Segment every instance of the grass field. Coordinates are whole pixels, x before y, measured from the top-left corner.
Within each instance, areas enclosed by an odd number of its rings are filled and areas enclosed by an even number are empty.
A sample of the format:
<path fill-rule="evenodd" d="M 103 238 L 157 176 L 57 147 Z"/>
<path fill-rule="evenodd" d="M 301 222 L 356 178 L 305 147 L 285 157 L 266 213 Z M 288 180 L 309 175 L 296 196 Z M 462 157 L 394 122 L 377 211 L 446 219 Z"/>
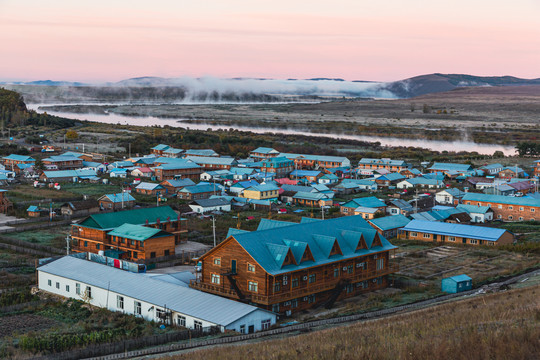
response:
<path fill-rule="evenodd" d="M 342 359 L 479 359 L 537 359 L 540 355 L 540 286 L 487 295 L 450 303 L 414 312 L 301 335 L 243 345 L 211 348 L 163 358 L 172 359 L 209 360 L 214 359 Z"/>

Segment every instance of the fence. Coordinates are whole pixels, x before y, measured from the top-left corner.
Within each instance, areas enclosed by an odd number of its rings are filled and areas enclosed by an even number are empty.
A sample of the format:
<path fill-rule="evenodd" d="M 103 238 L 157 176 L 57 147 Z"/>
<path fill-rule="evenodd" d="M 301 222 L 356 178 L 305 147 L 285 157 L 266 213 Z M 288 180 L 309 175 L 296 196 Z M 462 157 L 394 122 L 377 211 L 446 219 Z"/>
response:
<path fill-rule="evenodd" d="M 155 258 L 145 260 L 145 264 L 147 265 L 148 269 L 168 267 L 185 264 L 191 262 L 193 259 L 201 256 L 207 252 L 207 250 L 198 250 L 196 251 L 182 251 L 181 253 Z"/>
<path fill-rule="evenodd" d="M 199 330 L 187 330 L 151 336 L 120 341 L 113 343 L 99 344 L 91 345 L 82 349 L 78 349 L 60 353 L 57 353 L 35 358 L 41 360 L 50 360 L 54 359 L 63 360 L 87 358 L 104 356 L 108 354 L 132 352 L 135 349 L 139 349 L 145 347 L 151 347 L 177 341 L 190 340 L 194 338 L 211 335 L 220 332 L 220 328 L 210 327 Z"/>
<path fill-rule="evenodd" d="M 0 236 L 0 247 L 10 249 L 15 251 L 38 255 L 42 256 L 43 255 L 48 256 L 52 254 L 64 254 L 64 250 L 45 245 L 34 243 L 32 243 L 5 236 Z"/>
<path fill-rule="evenodd" d="M 121 359 L 182 350 L 212 345 L 219 345 L 238 342 L 276 335 L 292 332 L 303 331 L 323 326 L 378 318 L 409 310 L 409 311 L 421 309 L 432 304 L 441 303 L 454 298 L 473 295 L 479 291 L 478 289 L 471 290 L 458 293 L 445 295 L 434 298 L 400 306 L 382 310 L 327 319 L 317 320 L 275 329 L 249 334 L 222 337 L 186 343 L 165 345 L 149 349 L 144 349 L 98 357 L 94 359 L 107 360 Z M 540 270 L 535 270 L 530 272 L 510 278 L 499 283 L 494 283 L 489 286 L 493 287 L 503 287 L 518 281 L 534 274 L 539 274 Z"/>
<path fill-rule="evenodd" d="M 39 224 L 21 227 L 2 229 L 1 228 L 0 233 L 4 233 L 21 232 L 25 231 L 41 229 L 53 227 L 60 225 L 64 225 L 73 223 L 71 219 L 67 219 L 65 220 L 53 221 Z"/>

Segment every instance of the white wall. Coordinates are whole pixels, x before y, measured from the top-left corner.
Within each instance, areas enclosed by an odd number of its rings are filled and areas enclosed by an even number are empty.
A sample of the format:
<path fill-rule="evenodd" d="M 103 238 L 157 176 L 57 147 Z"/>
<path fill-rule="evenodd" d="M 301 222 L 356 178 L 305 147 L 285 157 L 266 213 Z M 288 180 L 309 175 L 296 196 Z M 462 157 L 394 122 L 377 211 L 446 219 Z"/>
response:
<path fill-rule="evenodd" d="M 83 294 L 87 286 L 91 286 L 91 292 L 92 298 L 89 304 L 99 307 L 106 308 L 112 311 L 119 311 L 128 314 L 134 314 L 135 310 L 135 301 L 141 302 L 141 317 L 149 321 L 159 321 L 156 315 L 156 308 L 163 309 L 165 304 L 156 305 L 152 304 L 104 289 L 80 282 L 75 281 L 70 279 L 46 273 L 38 270 L 38 281 L 39 289 L 65 297 L 82 300 L 81 296 L 76 294 L 76 284 L 79 283 L 81 287 L 81 294 Z M 202 327 L 208 327 L 217 325 L 204 320 L 194 318 L 188 315 L 172 311 L 174 324 L 176 324 L 178 314 L 186 317 L 186 328 L 194 328 L 194 320 L 202 321 Z M 124 309 L 117 308 L 117 295 L 123 296 L 124 300 Z M 66 285 L 69 285 L 69 293 L 66 289 Z M 51 286 L 48 285 L 48 280 L 51 280 Z M 59 290 L 56 286 L 57 282 L 59 285 Z"/>

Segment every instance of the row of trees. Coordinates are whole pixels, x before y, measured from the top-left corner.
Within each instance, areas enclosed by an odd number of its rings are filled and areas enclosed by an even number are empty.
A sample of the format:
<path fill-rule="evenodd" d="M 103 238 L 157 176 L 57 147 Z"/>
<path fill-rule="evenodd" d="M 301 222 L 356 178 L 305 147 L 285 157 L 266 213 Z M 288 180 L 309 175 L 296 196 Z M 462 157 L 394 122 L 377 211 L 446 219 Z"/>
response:
<path fill-rule="evenodd" d="M 516 152 L 521 156 L 540 156 L 540 142 L 521 142 L 516 145 Z"/>

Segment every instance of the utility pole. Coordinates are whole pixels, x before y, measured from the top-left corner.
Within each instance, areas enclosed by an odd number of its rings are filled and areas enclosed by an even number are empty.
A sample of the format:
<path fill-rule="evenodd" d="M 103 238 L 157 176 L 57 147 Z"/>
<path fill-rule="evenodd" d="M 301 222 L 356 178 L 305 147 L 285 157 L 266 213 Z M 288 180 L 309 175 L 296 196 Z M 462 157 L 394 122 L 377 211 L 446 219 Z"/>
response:
<path fill-rule="evenodd" d="M 214 248 L 216 247 L 216 232 L 215 217 L 216 216 L 212 215 L 212 219 L 213 225 L 212 224 L 213 232 Z"/>
<path fill-rule="evenodd" d="M 66 237 L 66 255 L 69 255 L 70 249 L 70 237 L 69 233 Z"/>
<path fill-rule="evenodd" d="M 323 221 L 324 219 L 325 211 L 324 206 L 321 206 L 322 218 Z"/>

